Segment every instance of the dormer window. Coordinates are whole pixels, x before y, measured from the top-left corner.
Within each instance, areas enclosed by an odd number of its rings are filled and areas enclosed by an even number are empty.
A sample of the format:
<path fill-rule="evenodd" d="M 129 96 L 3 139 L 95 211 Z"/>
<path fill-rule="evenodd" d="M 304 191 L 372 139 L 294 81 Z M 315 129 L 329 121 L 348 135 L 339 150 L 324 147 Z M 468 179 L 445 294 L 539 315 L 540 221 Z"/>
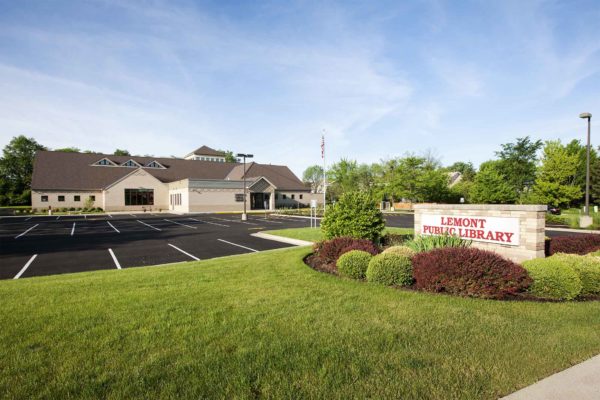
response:
<path fill-rule="evenodd" d="M 165 169 L 165 167 L 161 164 L 158 162 L 154 160 L 146 165 L 147 168 L 152 168 Z"/>
<path fill-rule="evenodd" d="M 116 166 L 116 164 L 110 160 L 106 158 L 103 158 L 92 165 L 101 166 Z"/>
<path fill-rule="evenodd" d="M 121 164 L 121 166 L 127 167 L 138 168 L 136 167 L 141 167 L 141 165 L 135 161 L 131 159 L 126 162 Z"/>

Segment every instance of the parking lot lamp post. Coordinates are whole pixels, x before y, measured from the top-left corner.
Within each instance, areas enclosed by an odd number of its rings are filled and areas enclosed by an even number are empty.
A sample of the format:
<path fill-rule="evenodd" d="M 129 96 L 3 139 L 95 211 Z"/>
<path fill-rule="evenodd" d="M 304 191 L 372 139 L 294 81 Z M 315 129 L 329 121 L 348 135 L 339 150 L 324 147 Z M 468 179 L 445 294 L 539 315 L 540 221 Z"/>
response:
<path fill-rule="evenodd" d="M 246 204 L 246 193 L 247 189 L 246 184 L 246 158 L 253 158 L 252 154 L 239 153 L 238 152 L 237 157 L 242 157 L 243 159 L 243 209 L 242 218 L 241 216 L 242 221 L 246 221 L 247 219 Z"/>
<path fill-rule="evenodd" d="M 589 205 L 589 198 L 590 176 L 590 147 L 591 125 L 591 120 L 592 114 L 587 112 L 579 114 L 579 117 L 583 119 L 588 119 L 587 140 L 587 148 L 586 171 L 586 179 L 585 200 L 585 213 L 588 218 L 590 214 Z"/>

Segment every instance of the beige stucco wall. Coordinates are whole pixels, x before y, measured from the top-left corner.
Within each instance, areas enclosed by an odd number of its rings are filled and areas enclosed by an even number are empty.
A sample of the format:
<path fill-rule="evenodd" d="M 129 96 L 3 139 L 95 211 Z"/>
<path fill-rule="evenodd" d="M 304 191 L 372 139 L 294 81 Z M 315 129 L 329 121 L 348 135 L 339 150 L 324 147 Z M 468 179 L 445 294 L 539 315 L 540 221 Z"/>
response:
<path fill-rule="evenodd" d="M 50 206 L 54 209 L 67 208 L 84 208 L 86 201 L 90 195 L 96 196 L 92 207 L 102 207 L 102 191 L 32 191 L 31 197 L 32 203 L 32 207 L 39 210 L 46 209 Z M 65 201 L 60 203 L 58 200 L 59 194 L 65 196 Z M 44 195 L 48 196 L 48 202 L 42 202 L 40 197 Z M 73 197 L 78 195 L 80 197 L 80 201 L 75 201 Z"/>
<path fill-rule="evenodd" d="M 144 209 L 149 210 L 169 210 L 168 199 L 168 185 L 160 181 L 142 169 L 139 169 L 134 172 L 107 189 L 103 193 L 103 207 L 105 211 L 135 211 Z M 124 192 L 125 188 L 130 189 L 154 189 L 154 205 L 142 206 L 126 206 Z"/>
<path fill-rule="evenodd" d="M 432 214 L 448 216 L 500 217 L 515 218 L 519 219 L 519 231 L 520 241 L 519 246 L 473 241 L 473 246 L 498 253 L 505 257 L 517 262 L 535 258 L 544 257 L 545 235 L 545 216 L 547 207 L 540 205 L 483 205 L 479 204 L 471 205 L 425 204 L 414 204 L 415 215 L 414 222 L 415 235 L 421 234 L 422 218 L 423 214 Z"/>
<path fill-rule="evenodd" d="M 243 211 L 243 202 L 235 202 L 235 194 L 240 194 L 244 192 L 240 189 L 191 189 L 189 192 L 189 212 L 200 212 L 223 211 Z M 247 202 L 247 210 L 250 210 L 250 206 Z M 247 198 L 249 198 L 251 194 L 247 193 Z"/>

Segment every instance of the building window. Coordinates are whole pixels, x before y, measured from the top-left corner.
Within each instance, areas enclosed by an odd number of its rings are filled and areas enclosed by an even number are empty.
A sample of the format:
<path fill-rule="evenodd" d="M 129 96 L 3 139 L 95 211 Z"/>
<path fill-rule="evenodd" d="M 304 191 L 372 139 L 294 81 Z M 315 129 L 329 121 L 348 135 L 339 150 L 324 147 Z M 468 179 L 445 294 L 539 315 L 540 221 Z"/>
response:
<path fill-rule="evenodd" d="M 276 193 L 275 196 L 275 200 L 278 200 L 279 198 L 279 194 Z"/>
<path fill-rule="evenodd" d="M 79 202 L 80 200 L 80 195 L 74 195 L 74 200 L 75 202 Z"/>
<path fill-rule="evenodd" d="M 295 194 L 292 194 L 291 197 L 292 200 L 296 199 L 295 198 Z"/>
<path fill-rule="evenodd" d="M 128 167 L 140 167 L 140 164 L 139 164 L 133 160 L 128 160 L 128 161 L 122 164 L 121 165 L 121 166 Z"/>
<path fill-rule="evenodd" d="M 238 202 L 244 202 L 244 194 L 235 194 L 235 201 Z"/>
<path fill-rule="evenodd" d="M 48 202 L 48 196 L 46 195 L 42 195 L 41 198 L 41 202 Z"/>
<path fill-rule="evenodd" d="M 287 195 L 285 194 L 283 194 L 282 197 L 283 200 L 287 199 Z"/>
<path fill-rule="evenodd" d="M 154 205 L 154 189 L 124 189 L 125 201 L 125 205 L 130 205 L 134 206 L 139 205 Z"/>
<path fill-rule="evenodd" d="M 60 202 L 64 202 L 65 200 L 65 196 L 63 195 L 59 195 L 58 197 L 58 201 Z"/>
<path fill-rule="evenodd" d="M 145 166 L 149 168 L 154 168 L 165 169 L 165 167 L 156 161 L 152 161 Z"/>
<path fill-rule="evenodd" d="M 108 159 L 107 158 L 103 158 L 95 163 L 94 165 L 103 166 L 114 166 L 115 164 Z"/>
<path fill-rule="evenodd" d="M 90 195 L 89 198 L 93 203 L 95 200 L 96 200 L 95 195 Z"/>
<path fill-rule="evenodd" d="M 299 199 L 302 200 L 303 198 L 303 194 L 299 194 Z"/>

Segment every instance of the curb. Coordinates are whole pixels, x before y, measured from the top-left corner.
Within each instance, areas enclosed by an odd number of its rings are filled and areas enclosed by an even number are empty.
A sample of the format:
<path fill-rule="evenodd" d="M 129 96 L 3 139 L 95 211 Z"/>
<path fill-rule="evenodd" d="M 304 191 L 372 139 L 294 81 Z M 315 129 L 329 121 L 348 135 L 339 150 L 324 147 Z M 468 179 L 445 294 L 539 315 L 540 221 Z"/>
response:
<path fill-rule="evenodd" d="M 287 217 L 305 219 L 311 219 L 311 217 L 309 216 L 290 215 L 286 214 L 277 214 L 275 213 L 270 215 L 273 215 L 271 216 Z M 318 217 L 315 219 L 320 220 L 322 219 L 322 217 Z"/>
<path fill-rule="evenodd" d="M 280 236 L 268 234 L 261 232 L 257 232 L 250 235 L 252 236 L 268 240 L 270 240 L 290 244 L 297 246 L 311 246 L 315 243 L 308 241 L 304 241 L 304 240 L 288 238 Z"/>
<path fill-rule="evenodd" d="M 577 229 L 567 228 L 562 228 L 546 227 L 545 230 L 548 231 L 569 232 L 573 233 L 590 234 L 600 234 L 600 230 Z"/>

